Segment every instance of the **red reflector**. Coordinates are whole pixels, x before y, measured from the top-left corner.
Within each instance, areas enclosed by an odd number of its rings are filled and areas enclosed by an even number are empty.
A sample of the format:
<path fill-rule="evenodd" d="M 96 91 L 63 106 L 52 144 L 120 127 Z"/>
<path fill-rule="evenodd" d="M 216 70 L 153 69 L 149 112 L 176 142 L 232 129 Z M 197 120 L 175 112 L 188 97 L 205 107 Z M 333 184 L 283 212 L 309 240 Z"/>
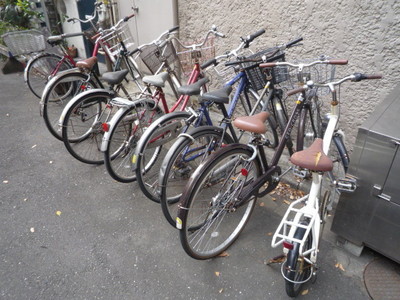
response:
<path fill-rule="evenodd" d="M 109 124 L 107 123 L 102 123 L 102 128 L 104 132 L 108 132 L 109 130 Z"/>
<path fill-rule="evenodd" d="M 241 169 L 241 173 L 243 176 L 247 176 L 248 174 L 248 170 L 243 168 Z"/>
<path fill-rule="evenodd" d="M 294 245 L 288 242 L 284 241 L 283 243 L 283 247 L 290 250 L 293 249 Z"/>

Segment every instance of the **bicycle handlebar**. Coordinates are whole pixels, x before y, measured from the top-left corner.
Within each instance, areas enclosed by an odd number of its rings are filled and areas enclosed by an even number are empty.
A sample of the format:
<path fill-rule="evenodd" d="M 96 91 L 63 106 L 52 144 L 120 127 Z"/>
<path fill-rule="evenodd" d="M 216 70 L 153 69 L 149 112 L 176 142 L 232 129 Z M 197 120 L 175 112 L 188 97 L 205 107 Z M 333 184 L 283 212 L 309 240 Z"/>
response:
<path fill-rule="evenodd" d="M 82 20 L 78 18 L 71 18 L 67 19 L 67 22 L 73 22 L 78 21 L 82 23 L 88 23 L 95 19 L 98 13 L 97 9 L 104 3 L 102 2 L 95 2 L 94 5 L 94 11 L 92 15 L 87 19 L 86 20 Z"/>
<path fill-rule="evenodd" d="M 224 38 L 226 36 L 222 33 L 217 31 L 217 28 L 214 24 L 212 27 L 207 33 L 202 43 L 189 45 L 183 45 L 181 41 L 178 38 L 174 37 L 170 38 L 176 40 L 180 45 L 182 48 L 187 49 L 195 50 L 202 47 L 207 41 L 210 35 L 213 34 L 216 36 Z"/>
<path fill-rule="evenodd" d="M 340 85 L 341 84 L 346 81 L 358 82 L 364 80 L 377 79 L 381 79 L 383 76 L 380 74 L 369 74 L 355 73 L 351 75 L 349 75 L 339 80 L 334 82 L 322 83 L 315 83 L 311 81 L 302 87 L 288 91 L 287 94 L 289 96 L 302 92 L 304 92 L 309 88 L 314 86 L 319 87 L 329 87 L 333 92 L 334 90 L 334 86 Z"/>
<path fill-rule="evenodd" d="M 265 33 L 265 29 L 261 29 L 256 32 L 250 35 L 246 38 L 241 38 L 244 43 L 245 43 L 244 48 L 248 48 L 251 42 L 256 38 Z"/>
<path fill-rule="evenodd" d="M 302 69 L 304 67 L 309 67 L 318 64 L 323 64 L 342 65 L 346 65 L 348 62 L 348 60 L 317 60 L 319 61 L 314 61 L 310 63 L 303 63 L 297 64 L 286 62 L 272 62 L 264 63 L 260 64 L 260 67 L 263 68 L 281 66 L 289 66 L 294 68 L 298 68 Z"/>

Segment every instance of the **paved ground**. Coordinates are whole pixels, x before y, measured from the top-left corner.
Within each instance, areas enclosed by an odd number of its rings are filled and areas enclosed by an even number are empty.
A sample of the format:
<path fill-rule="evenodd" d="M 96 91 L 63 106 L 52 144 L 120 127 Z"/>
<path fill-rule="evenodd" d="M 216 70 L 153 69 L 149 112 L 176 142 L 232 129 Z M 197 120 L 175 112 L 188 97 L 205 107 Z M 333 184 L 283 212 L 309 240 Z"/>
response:
<path fill-rule="evenodd" d="M 47 131 L 39 113 L 38 100 L 33 97 L 24 84 L 22 74 L 0 75 L 0 227 L 0 299 L 237 299 L 287 299 L 284 289 L 284 282 L 280 274 L 280 265 L 266 266 L 265 261 L 279 254 L 281 250 L 270 248 L 271 234 L 275 229 L 286 206 L 281 200 L 273 201 L 269 196 L 261 199 L 248 225 L 234 245 L 228 250 L 229 256 L 206 261 L 196 261 L 187 256 L 181 248 L 177 231 L 164 220 L 159 206 L 144 198 L 135 184 L 121 184 L 111 180 L 103 166 L 88 166 L 73 159 L 65 149 L 63 144 L 52 137 Z M 321 247 L 320 271 L 316 284 L 308 284 L 306 292 L 300 299 L 370 299 L 362 279 L 364 267 L 377 255 L 366 249 L 359 258 L 335 246 L 335 235 L 329 231 L 329 225 Z"/>

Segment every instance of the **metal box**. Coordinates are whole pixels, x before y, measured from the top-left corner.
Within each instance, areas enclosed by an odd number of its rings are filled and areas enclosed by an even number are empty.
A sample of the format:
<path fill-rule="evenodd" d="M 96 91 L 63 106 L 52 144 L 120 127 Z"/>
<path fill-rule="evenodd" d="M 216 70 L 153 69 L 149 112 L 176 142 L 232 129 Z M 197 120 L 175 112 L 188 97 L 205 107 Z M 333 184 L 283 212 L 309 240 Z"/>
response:
<path fill-rule="evenodd" d="M 366 246 L 400 263 L 400 152 L 399 148 L 400 142 L 400 85 L 398 85 L 388 97 L 380 104 L 359 129 L 354 150 L 351 156 L 350 165 L 348 173 L 357 178 L 357 190 L 352 193 L 342 193 L 337 206 L 331 229 L 335 233 L 358 246 Z"/>

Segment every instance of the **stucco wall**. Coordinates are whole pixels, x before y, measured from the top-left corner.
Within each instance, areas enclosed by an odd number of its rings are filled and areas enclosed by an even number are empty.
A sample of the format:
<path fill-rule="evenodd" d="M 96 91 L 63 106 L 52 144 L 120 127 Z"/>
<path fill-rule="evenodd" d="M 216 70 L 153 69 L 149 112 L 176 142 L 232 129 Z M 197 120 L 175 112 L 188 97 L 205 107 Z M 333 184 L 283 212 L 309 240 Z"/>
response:
<path fill-rule="evenodd" d="M 347 135 L 346 145 L 351 149 L 356 137 L 358 127 L 399 81 L 400 70 L 400 1 L 392 0 L 346 0 L 341 1 L 321 0 L 274 0 L 266 1 L 248 0 L 244 1 L 234 0 L 194 0 L 188 1 L 178 0 L 178 12 L 181 38 L 193 39 L 202 36 L 213 24 L 217 25 L 219 30 L 225 33 L 227 37 L 223 42 L 219 41 L 219 51 L 228 50 L 239 44 L 239 36 L 250 34 L 262 28 L 266 29 L 266 33 L 256 41 L 255 48 L 262 48 L 285 42 L 300 36 L 304 38 L 303 46 L 287 52 L 287 61 L 315 58 L 322 54 L 326 54 L 334 58 L 349 60 L 349 66 L 341 66 L 337 68 L 337 74 L 346 75 L 354 72 L 375 73 L 380 73 L 384 75 L 384 80 L 344 84 L 341 89 L 342 113 L 340 122 Z"/>

